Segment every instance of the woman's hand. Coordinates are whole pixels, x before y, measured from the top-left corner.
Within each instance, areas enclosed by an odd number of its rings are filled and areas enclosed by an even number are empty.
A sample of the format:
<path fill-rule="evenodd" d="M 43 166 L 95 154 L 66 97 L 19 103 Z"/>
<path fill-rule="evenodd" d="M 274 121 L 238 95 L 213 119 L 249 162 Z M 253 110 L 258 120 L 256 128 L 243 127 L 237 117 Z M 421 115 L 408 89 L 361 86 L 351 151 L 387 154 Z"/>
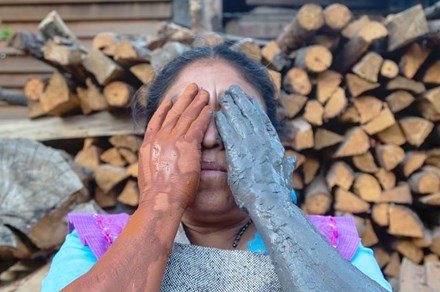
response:
<path fill-rule="evenodd" d="M 170 99 L 166 99 L 162 102 L 150 121 L 147 127 L 143 143 L 139 153 L 139 176 L 138 180 L 140 192 L 139 206 L 152 199 L 157 195 L 166 194 L 172 197 L 174 202 L 178 202 L 184 210 L 194 200 L 200 177 L 201 163 L 201 143 L 208 126 L 210 117 L 208 104 L 209 96 L 205 90 L 199 90 L 196 84 L 190 84 L 174 104 Z"/>
<path fill-rule="evenodd" d="M 228 184 L 237 203 L 240 207 L 247 209 L 256 201 L 258 196 L 270 196 L 274 194 L 281 199 L 290 200 L 290 190 L 292 186 L 291 178 L 295 163 L 295 158 L 286 158 L 284 149 L 279 139 L 276 131 L 265 112 L 256 99 L 250 99 L 239 87 L 233 84 L 220 99 L 221 110 L 216 115 L 217 126 L 225 146 L 228 165 Z"/>

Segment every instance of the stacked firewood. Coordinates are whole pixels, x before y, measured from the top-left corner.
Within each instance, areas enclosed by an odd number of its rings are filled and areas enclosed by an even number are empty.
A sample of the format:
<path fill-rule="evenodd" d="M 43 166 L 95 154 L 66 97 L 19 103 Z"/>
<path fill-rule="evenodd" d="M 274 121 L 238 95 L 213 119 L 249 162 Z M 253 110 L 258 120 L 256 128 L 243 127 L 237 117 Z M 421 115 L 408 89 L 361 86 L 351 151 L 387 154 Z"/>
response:
<path fill-rule="evenodd" d="M 420 5 L 380 20 L 373 20 L 366 16 L 354 17 L 346 6 L 337 3 L 324 8 L 314 4 L 305 4 L 275 41 L 264 41 L 206 33 L 202 39 L 192 31 L 171 23 L 163 24 L 157 38 L 134 37 L 103 33 L 95 37 L 92 48 L 84 48 L 55 12 L 51 14 L 39 25 L 41 34 L 17 33 L 11 41 L 12 45 L 27 52 L 57 69 L 49 80 L 30 79 L 23 90 L 28 99 L 29 118 L 80 112 L 85 115 L 98 111 L 118 110 L 128 108 L 134 91 L 141 86 L 146 90 L 158 71 L 170 60 L 192 46 L 210 45 L 233 40 L 232 48 L 242 52 L 266 66 L 277 89 L 278 114 L 283 126 L 280 136 L 288 155 L 297 156 L 297 167 L 293 179 L 301 208 L 308 214 L 330 214 L 354 216 L 364 246 L 371 247 L 385 275 L 404 290 L 427 289 L 436 281 L 431 275 L 440 272 L 440 52 L 440 20 L 430 19 L 439 15 L 437 6 L 423 10 Z M 121 135 L 96 139 L 86 138 L 74 161 L 93 172 L 92 196 L 101 207 L 108 208 L 121 204 L 135 207 L 138 199 L 137 179 L 137 154 L 142 138 L 134 135 Z M 405 275 L 424 272 L 423 276 L 411 282 Z"/>

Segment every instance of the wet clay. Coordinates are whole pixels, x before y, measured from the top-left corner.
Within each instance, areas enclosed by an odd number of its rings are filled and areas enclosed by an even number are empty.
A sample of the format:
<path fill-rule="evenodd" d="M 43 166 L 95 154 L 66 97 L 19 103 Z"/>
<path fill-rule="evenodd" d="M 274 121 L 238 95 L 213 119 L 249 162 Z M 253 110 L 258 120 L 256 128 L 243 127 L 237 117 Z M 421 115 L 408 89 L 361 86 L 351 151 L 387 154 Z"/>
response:
<path fill-rule="evenodd" d="M 221 110 L 216 114 L 217 126 L 225 146 L 228 165 L 228 183 L 238 205 L 249 213 L 262 237 L 274 264 L 283 291 L 386 291 L 383 287 L 365 275 L 345 259 L 325 240 L 308 220 L 300 209 L 291 202 L 290 193 L 292 185 L 291 178 L 295 162 L 286 158 L 284 149 L 272 124 L 261 106 L 255 99 L 251 99 L 237 86 L 232 86 L 220 99 Z"/>
<path fill-rule="evenodd" d="M 131 217 L 123 231 L 99 261 L 93 266 L 91 270 L 70 284 L 62 291 L 159 291 L 167 261 L 184 211 L 193 201 L 199 184 L 201 164 L 201 143 L 210 121 L 207 92 L 198 89 L 194 83 L 186 88 L 174 105 L 170 100 L 163 101 L 149 123 L 139 155 L 139 187 L 141 194 L 138 208 Z"/>

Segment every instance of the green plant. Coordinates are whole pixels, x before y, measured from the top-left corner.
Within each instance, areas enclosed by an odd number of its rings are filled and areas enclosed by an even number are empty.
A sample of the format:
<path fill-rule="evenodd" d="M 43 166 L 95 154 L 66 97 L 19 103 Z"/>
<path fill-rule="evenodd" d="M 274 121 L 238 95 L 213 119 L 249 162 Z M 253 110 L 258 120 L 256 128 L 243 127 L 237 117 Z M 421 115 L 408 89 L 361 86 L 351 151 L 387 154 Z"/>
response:
<path fill-rule="evenodd" d="M 7 39 L 11 36 L 12 33 L 10 28 L 8 27 L 2 27 L 1 24 L 1 17 L 0 20 L 0 41 L 3 41 Z"/>

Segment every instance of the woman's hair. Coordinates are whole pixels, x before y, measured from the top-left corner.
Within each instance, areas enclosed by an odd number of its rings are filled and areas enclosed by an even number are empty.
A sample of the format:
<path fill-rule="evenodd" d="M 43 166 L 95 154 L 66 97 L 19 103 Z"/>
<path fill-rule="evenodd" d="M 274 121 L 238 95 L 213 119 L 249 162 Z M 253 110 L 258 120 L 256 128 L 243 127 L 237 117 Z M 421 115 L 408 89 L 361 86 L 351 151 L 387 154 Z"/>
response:
<path fill-rule="evenodd" d="M 275 94 L 274 86 L 265 68 L 259 63 L 249 58 L 243 53 L 232 50 L 225 44 L 209 47 L 198 47 L 185 52 L 166 65 L 154 80 L 148 88 L 141 88 L 135 95 L 132 106 L 133 117 L 136 124 L 140 126 L 144 129 L 156 110 L 164 94 L 172 85 L 182 70 L 189 65 L 198 61 L 209 60 L 220 60 L 225 61 L 232 65 L 243 77 L 246 81 L 258 91 L 265 102 L 267 109 L 267 114 L 272 123 L 278 131 L 279 125 L 276 115 L 276 102 L 274 98 Z"/>

